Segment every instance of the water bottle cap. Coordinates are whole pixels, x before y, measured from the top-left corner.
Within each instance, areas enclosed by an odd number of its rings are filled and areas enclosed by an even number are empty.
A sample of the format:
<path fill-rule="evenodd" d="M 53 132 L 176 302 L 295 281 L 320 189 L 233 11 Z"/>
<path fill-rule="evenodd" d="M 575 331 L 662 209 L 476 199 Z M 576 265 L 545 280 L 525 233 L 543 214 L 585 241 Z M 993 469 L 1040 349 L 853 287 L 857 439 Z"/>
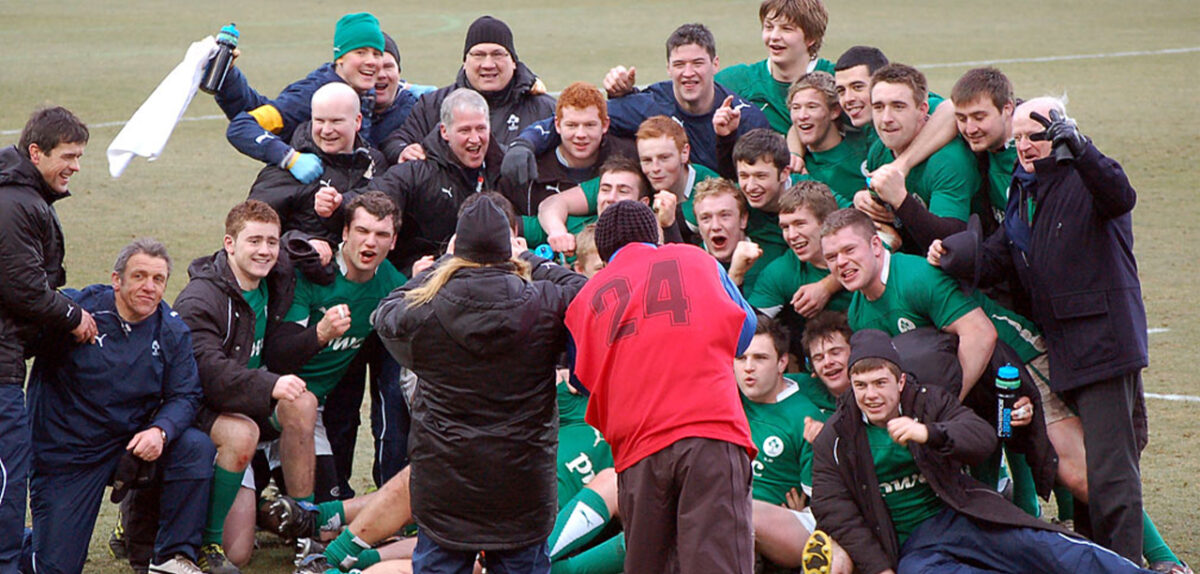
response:
<path fill-rule="evenodd" d="M 222 27 L 218 34 L 218 39 L 224 37 L 236 44 L 240 36 L 235 24 L 233 23 Z"/>
<path fill-rule="evenodd" d="M 1020 387 L 1020 377 L 1019 370 L 1015 367 L 1011 365 L 1006 365 L 997 370 L 997 386 L 1002 388 L 1013 389 Z"/>

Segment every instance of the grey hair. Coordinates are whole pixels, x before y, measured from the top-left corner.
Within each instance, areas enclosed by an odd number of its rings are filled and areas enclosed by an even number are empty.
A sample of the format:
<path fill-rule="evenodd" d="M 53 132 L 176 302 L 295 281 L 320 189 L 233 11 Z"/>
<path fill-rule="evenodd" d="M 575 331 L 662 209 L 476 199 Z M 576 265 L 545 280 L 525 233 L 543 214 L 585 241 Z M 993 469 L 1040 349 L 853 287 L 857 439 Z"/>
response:
<path fill-rule="evenodd" d="M 443 125 L 450 126 L 453 124 L 453 111 L 457 109 L 475 109 L 483 112 L 485 116 L 489 116 L 489 108 L 486 100 L 477 92 L 468 88 L 459 88 L 450 93 L 443 101 L 440 110 L 440 120 Z"/>
<path fill-rule="evenodd" d="M 123 276 L 130 258 L 138 254 L 143 254 L 166 261 L 169 276 L 172 269 L 172 261 L 165 246 L 160 242 L 150 237 L 138 237 L 121 249 L 117 256 L 113 269 L 117 274 Z"/>

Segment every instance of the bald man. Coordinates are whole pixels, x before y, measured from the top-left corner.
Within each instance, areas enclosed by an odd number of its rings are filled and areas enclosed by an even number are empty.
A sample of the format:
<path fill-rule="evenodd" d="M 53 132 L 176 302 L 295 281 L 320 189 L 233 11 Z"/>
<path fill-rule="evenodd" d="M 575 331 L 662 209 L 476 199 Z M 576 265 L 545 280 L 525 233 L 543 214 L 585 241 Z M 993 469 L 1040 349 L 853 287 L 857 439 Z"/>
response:
<path fill-rule="evenodd" d="M 1050 385 L 1080 417 L 1084 432 L 1092 539 L 1136 563 L 1141 561 L 1143 534 L 1139 457 L 1147 439 L 1140 372 L 1148 363 L 1146 320 L 1133 249 L 1132 212 L 1137 196 L 1119 163 L 1101 154 L 1066 113 L 1062 102 L 1053 98 L 1034 98 L 1015 108 L 1012 133 L 1017 147 L 1018 163 L 1013 176 L 1003 227 L 981 244 L 968 232 L 932 244 L 928 261 L 961 278 L 976 278 L 981 286 L 1016 276 L 1032 298 L 1032 318 L 1044 329 L 1053 376 Z M 979 277 L 975 277 L 974 258 L 982 257 Z"/>
<path fill-rule="evenodd" d="M 295 179 L 287 170 L 270 165 L 263 168 L 251 188 L 249 198 L 260 200 L 270 205 L 279 215 L 283 231 L 300 230 L 318 241 L 312 242 L 326 262 L 332 256 L 332 247 L 340 243 L 343 224 L 340 218 L 321 219 L 313 209 L 315 193 L 324 188 L 332 188 L 340 193 L 365 190 L 375 173 L 385 166 L 382 153 L 371 149 L 358 133 L 362 123 L 359 96 L 351 86 L 340 82 L 327 84 L 315 91 L 311 100 L 312 120 L 295 131 L 291 143 L 292 147 L 302 153 L 312 153 L 320 158 L 325 171 L 316 181 L 306 184 Z"/>

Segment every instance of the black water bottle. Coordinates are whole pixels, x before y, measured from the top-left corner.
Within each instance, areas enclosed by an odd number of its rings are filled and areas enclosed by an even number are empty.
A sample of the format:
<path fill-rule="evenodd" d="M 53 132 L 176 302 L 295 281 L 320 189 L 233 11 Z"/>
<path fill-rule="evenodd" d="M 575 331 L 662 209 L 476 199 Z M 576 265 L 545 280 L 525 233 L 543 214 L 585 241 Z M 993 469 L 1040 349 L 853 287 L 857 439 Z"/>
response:
<path fill-rule="evenodd" d="M 1012 434 L 1012 414 L 1014 405 L 1017 399 L 1017 391 L 1020 386 L 1019 370 L 1010 364 L 1006 364 L 998 370 L 995 383 L 997 391 L 997 435 L 1001 438 L 1010 438 Z"/>
<path fill-rule="evenodd" d="M 217 51 L 210 61 L 200 84 L 200 89 L 206 93 L 215 94 L 220 90 L 233 61 L 233 50 L 237 47 L 239 34 L 235 24 L 231 24 L 223 27 L 218 34 L 216 40 L 218 47 Z"/>

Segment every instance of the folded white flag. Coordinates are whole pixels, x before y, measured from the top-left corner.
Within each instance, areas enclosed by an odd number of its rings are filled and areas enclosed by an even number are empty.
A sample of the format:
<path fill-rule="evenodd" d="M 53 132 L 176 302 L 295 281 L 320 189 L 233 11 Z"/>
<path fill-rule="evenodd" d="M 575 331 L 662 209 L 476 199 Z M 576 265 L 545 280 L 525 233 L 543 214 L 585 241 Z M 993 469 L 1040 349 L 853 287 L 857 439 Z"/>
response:
<path fill-rule="evenodd" d="M 157 159 L 196 92 L 207 64 L 217 48 L 216 41 L 211 35 L 189 46 L 183 61 L 167 76 L 134 114 L 107 149 L 110 173 L 113 178 L 119 177 L 135 155 L 146 157 L 151 161 Z"/>

